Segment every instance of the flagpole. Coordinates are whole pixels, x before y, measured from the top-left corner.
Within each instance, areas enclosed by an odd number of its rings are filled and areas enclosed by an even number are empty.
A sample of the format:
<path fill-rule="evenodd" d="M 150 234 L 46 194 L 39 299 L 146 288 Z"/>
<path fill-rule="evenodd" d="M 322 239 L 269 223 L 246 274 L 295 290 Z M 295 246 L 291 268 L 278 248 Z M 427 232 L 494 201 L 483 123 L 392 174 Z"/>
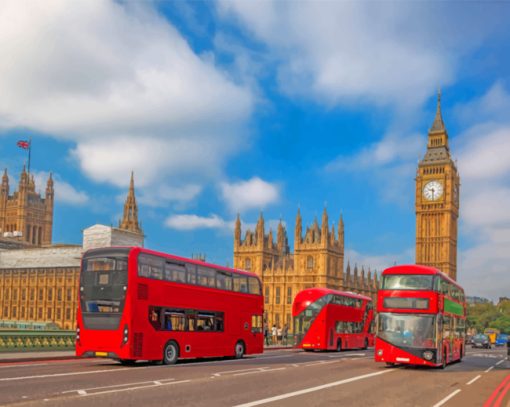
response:
<path fill-rule="evenodd" d="M 32 138 L 30 137 L 29 141 L 28 158 L 28 174 L 30 174 L 30 168 L 31 154 Z"/>

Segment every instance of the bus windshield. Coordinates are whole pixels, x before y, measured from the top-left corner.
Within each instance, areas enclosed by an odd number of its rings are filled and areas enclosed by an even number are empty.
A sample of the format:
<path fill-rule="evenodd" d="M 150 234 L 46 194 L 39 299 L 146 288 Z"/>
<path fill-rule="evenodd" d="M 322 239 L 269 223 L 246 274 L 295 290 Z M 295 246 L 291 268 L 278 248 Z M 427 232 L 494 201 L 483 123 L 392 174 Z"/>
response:
<path fill-rule="evenodd" d="M 393 345 L 403 347 L 414 347 L 421 348 L 434 347 L 435 343 L 435 316 L 431 315 L 408 315 L 388 313 L 380 313 L 378 320 L 378 336 L 382 339 Z"/>
<path fill-rule="evenodd" d="M 325 295 L 314 302 L 308 305 L 300 314 L 295 317 L 294 324 L 295 336 L 296 340 L 296 344 L 300 343 L 310 327 L 312 323 L 316 317 L 320 312 L 325 305 L 329 303 L 331 299 L 331 295 Z"/>
<path fill-rule="evenodd" d="M 80 299 L 85 327 L 91 329 L 117 329 L 124 306 L 124 302 L 127 288 L 127 270 L 128 261 L 127 252 L 113 252 L 109 253 L 94 254 L 92 257 L 85 256 L 82 265 L 82 270 L 80 278 Z"/>
<path fill-rule="evenodd" d="M 393 275 L 389 275 L 385 275 L 383 279 L 383 289 L 425 290 L 433 290 L 433 275 Z"/>

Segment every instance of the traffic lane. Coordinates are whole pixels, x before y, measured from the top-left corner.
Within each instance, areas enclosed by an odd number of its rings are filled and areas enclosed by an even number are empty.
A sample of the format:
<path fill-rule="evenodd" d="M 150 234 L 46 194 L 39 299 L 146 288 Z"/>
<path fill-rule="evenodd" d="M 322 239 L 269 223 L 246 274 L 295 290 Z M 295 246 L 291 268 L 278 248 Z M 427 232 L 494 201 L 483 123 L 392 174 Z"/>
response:
<path fill-rule="evenodd" d="M 449 397 L 450 405 L 482 406 L 490 392 L 486 389 L 495 388 L 498 383 L 501 375 L 492 373 L 488 375 L 483 387 L 473 383 L 466 385 L 474 377 L 494 371 L 491 367 L 498 363 L 502 364 L 501 360 L 486 357 L 466 356 L 462 362 L 449 365 L 445 370 L 434 368 L 403 366 L 392 368 L 394 374 L 378 377 L 375 385 L 371 381 L 368 388 L 363 381 L 354 382 L 342 387 L 326 389 L 315 394 L 310 393 L 278 400 L 272 403 L 264 403 L 268 405 L 289 406 L 298 405 L 321 406 L 336 406 L 341 403 L 345 404 L 371 406 L 391 405 L 406 406 L 434 406 Z M 456 404 L 458 396 L 470 385 L 473 392 L 472 397 L 465 400 L 465 404 Z"/>
<path fill-rule="evenodd" d="M 115 362 L 94 359 L 83 360 L 83 364 L 79 364 L 71 366 L 56 363 L 56 366 L 47 365 L 30 367 L 26 366 L 23 371 L 18 371 L 10 376 L 0 378 L 0 403 L 10 403 L 22 400 L 37 400 L 56 396 L 63 392 L 89 388 L 109 386 L 122 386 L 153 381 L 160 382 L 171 380 L 184 380 L 200 378 L 204 375 L 217 375 L 234 370 L 264 370 L 288 364 L 303 362 L 311 363 L 323 360 L 332 360 L 336 358 L 367 356 L 372 359 L 372 354 L 366 353 L 343 352 L 339 354 L 333 353 L 306 353 L 295 350 L 291 351 L 276 351 L 239 360 L 225 359 L 184 361 L 174 366 L 153 365 L 146 363 L 139 363 L 132 367 L 125 367 Z M 64 373 L 61 369 L 67 369 Z"/>
<path fill-rule="evenodd" d="M 324 380 L 338 380 L 338 376 L 345 378 L 368 372 L 374 364 L 369 358 L 329 358 L 327 354 L 318 354 L 314 356 L 323 356 L 322 360 L 311 360 L 296 353 L 293 360 L 267 367 L 245 365 L 227 369 L 223 366 L 203 366 L 200 373 L 194 378 L 190 374 L 198 369 L 198 365 L 193 369 L 179 369 L 188 374 L 181 377 L 172 376 L 151 382 L 146 378 L 136 381 L 131 377 L 121 385 L 109 385 L 105 383 L 99 386 L 75 386 L 72 391 L 67 391 L 47 397 L 29 400 L 26 405 L 38 405 L 45 398 L 50 400 L 52 405 L 66 405 L 70 404 L 87 406 L 94 402 L 103 405 L 115 404 L 130 405 L 168 405 L 169 403 L 177 405 L 193 405 L 222 406 L 242 403 L 248 397 L 263 397 L 272 392 L 276 393 L 282 389 L 292 389 L 299 385 L 313 386 L 322 384 Z M 172 367 L 166 370 L 178 371 Z M 18 402 L 27 400 L 18 398 Z"/>

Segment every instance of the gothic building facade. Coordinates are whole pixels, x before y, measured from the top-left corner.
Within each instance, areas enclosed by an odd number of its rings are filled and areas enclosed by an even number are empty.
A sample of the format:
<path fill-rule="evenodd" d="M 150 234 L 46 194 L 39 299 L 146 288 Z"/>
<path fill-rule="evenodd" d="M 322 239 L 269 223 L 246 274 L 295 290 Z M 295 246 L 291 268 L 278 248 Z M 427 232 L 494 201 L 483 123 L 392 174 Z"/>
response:
<path fill-rule="evenodd" d="M 448 140 L 448 134 L 443 121 L 441 110 L 441 101 L 439 92 L 435 118 L 428 135 L 427 149 L 424 158 L 419 162 L 416 177 L 416 263 L 435 267 L 457 280 L 457 228 L 459 212 L 459 197 L 460 179 L 455 162 L 451 158 Z"/>
<path fill-rule="evenodd" d="M 10 250 L 0 250 L 0 325 L 6 326 L 34 322 L 44 324 L 52 323 L 61 328 L 73 330 L 76 326 L 76 315 L 79 285 L 80 261 L 84 248 L 79 245 L 52 245 L 45 247 L 37 247 L 37 241 L 32 247 Z M 131 175 L 131 181 L 119 229 L 97 224 L 85 230 L 83 235 L 88 237 L 87 243 L 92 247 L 126 244 L 130 245 L 139 244 L 134 242 L 143 242 L 143 232 L 138 221 L 138 209 L 136 204 L 133 175 Z M 20 195 L 32 196 L 40 200 L 34 192 L 33 179 L 25 173 L 20 181 L 20 190 L 26 187 L 21 194 L 15 194 L 10 200 L 21 199 Z M 51 196 L 51 207 L 53 207 L 53 183 L 50 176 L 46 191 L 46 203 Z M 32 226 L 36 222 L 29 216 L 25 216 L 26 224 Z M 51 243 L 51 223 L 49 227 L 50 233 L 48 242 Z M 9 217 L 9 229 L 13 218 Z M 17 227 L 23 223 L 15 223 Z M 41 244 L 47 242 L 41 239 Z"/>
<path fill-rule="evenodd" d="M 31 246 L 37 247 L 50 245 L 52 241 L 53 211 L 54 203 L 54 191 L 53 180 L 51 174 L 48 179 L 44 199 L 35 189 L 35 184 L 34 177 L 23 168 L 19 181 L 18 190 L 10 194 L 9 177 L 5 168 L 0 189 L 0 236 L 7 238 L 13 238 L 17 240 L 21 240 Z"/>
<path fill-rule="evenodd" d="M 334 225 L 330 229 L 327 210 L 323 210 L 321 225 L 316 218 L 312 225 L 306 228 L 304 235 L 301 215 L 299 209 L 296 217 L 294 243 L 294 252 L 290 253 L 286 228 L 281 221 L 278 225 L 275 240 L 271 229 L 266 235 L 264 219 L 261 213 L 255 231 L 247 230 L 243 239 L 241 235 L 241 222 L 238 215 L 235 226 L 234 239 L 234 267 L 256 273 L 262 279 L 265 301 L 265 319 L 269 325 L 282 326 L 286 323 L 292 330 L 292 303 L 296 294 L 303 289 L 315 287 L 322 287 L 355 292 L 370 296 L 375 299 L 378 284 L 377 276 L 369 271 L 365 273 L 364 267 L 359 271 L 357 265 L 352 272 L 349 264 L 344 271 L 344 224 L 341 216 L 336 231 Z"/>

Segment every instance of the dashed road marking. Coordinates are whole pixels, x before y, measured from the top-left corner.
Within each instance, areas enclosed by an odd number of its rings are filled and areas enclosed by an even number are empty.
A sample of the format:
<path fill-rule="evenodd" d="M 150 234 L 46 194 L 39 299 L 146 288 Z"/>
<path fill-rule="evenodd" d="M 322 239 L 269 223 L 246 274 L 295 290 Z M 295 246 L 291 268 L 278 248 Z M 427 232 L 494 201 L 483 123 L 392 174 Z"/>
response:
<path fill-rule="evenodd" d="M 481 377 L 481 375 L 477 375 L 477 376 L 465 384 L 470 385 L 473 383 Z"/>
<path fill-rule="evenodd" d="M 445 404 L 445 403 L 456 395 L 460 392 L 461 392 L 461 389 L 458 389 L 456 390 L 441 400 L 432 407 L 439 407 Z"/>

